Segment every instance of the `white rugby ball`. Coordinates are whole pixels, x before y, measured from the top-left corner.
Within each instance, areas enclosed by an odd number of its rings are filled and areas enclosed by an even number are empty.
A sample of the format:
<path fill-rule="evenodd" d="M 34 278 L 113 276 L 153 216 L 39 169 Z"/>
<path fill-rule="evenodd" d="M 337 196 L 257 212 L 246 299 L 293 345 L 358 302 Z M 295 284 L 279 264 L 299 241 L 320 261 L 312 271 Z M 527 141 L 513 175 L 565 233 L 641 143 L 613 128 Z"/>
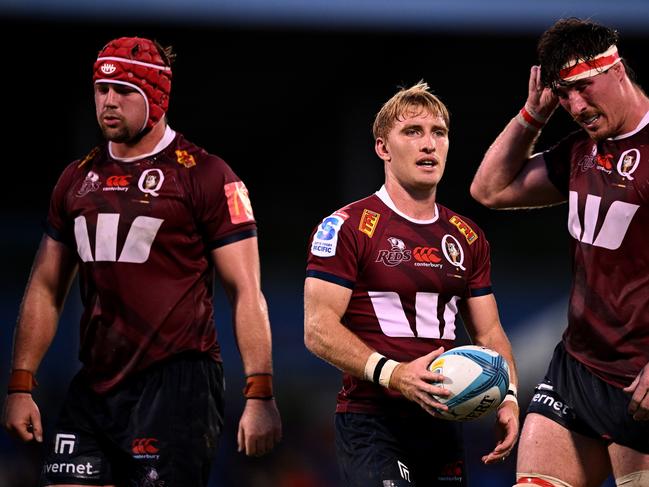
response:
<path fill-rule="evenodd" d="M 443 419 L 458 421 L 470 421 L 481 417 L 498 407 L 505 397 L 509 386 L 509 369 L 507 363 L 501 355 L 486 347 L 468 345 L 454 348 L 447 351 L 442 354 L 430 364 L 429 370 L 445 376 L 444 382 L 438 384 L 450 391 L 451 395 L 447 397 L 435 396 L 435 399 L 449 407 L 448 411 L 439 411 Z"/>

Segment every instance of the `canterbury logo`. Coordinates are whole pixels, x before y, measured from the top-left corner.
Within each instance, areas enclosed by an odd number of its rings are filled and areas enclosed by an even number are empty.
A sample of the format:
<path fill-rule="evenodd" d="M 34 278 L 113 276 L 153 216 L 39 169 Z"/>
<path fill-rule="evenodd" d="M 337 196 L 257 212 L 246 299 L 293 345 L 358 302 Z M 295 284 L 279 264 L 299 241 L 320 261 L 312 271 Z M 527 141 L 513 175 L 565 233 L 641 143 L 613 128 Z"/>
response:
<path fill-rule="evenodd" d="M 138 455 L 147 454 L 154 454 L 158 453 L 159 449 L 154 445 L 158 440 L 155 438 L 137 438 L 133 440 L 131 449 L 133 454 L 140 454 Z"/>
<path fill-rule="evenodd" d="M 416 247 L 413 251 L 413 255 L 415 259 L 420 262 L 424 262 L 437 263 L 441 261 L 441 257 L 440 257 L 435 253 L 439 252 L 439 249 L 432 247 Z"/>
<path fill-rule="evenodd" d="M 110 63 L 106 63 L 101 66 L 100 70 L 105 74 L 111 74 L 115 72 L 117 68 L 114 64 Z"/>
<path fill-rule="evenodd" d="M 107 180 L 107 186 L 112 187 L 121 187 L 128 186 L 129 182 L 129 179 L 132 177 L 129 175 L 117 175 L 115 176 L 110 176 Z"/>

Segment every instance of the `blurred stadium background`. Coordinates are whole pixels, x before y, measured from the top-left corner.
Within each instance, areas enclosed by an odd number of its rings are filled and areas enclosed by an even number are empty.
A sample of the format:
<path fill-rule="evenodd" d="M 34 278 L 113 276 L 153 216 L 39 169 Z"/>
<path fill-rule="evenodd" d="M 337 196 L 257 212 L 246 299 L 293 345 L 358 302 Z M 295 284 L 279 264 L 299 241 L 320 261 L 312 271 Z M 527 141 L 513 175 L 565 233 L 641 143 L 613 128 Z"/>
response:
<path fill-rule="evenodd" d="M 82 0 L 0 0 L 0 32 L 3 91 L 3 157 L 0 214 L 3 228 L 0 244 L 4 259 L 0 291 L 0 391 L 6 388 L 14 321 L 46 213 L 50 191 L 64 165 L 87 153 L 99 139 L 93 112 L 91 69 L 97 52 L 110 38 L 135 35 L 150 37 L 174 46 L 177 53 L 169 117 L 171 126 L 230 163 L 249 188 L 259 225 L 263 281 L 273 326 L 277 400 L 284 420 L 285 436 L 280 448 L 265 459 L 248 459 L 236 453 L 236 427 L 241 409 L 243 378 L 224 297 L 217 291 L 217 326 L 224 350 L 227 385 L 227 422 L 210 487 L 331 487 L 339 485 L 333 450 L 332 418 L 340 374 L 305 351 L 302 339 L 302 290 L 307 239 L 314 225 L 338 207 L 375 191 L 382 183 L 382 168 L 373 151 L 371 124 L 375 113 L 397 88 L 425 79 L 451 110 L 451 149 L 438 201 L 478 221 L 491 241 L 494 285 L 504 326 L 512 340 L 521 376 L 521 406 L 523 411 L 564 326 L 570 275 L 565 206 L 539 211 L 497 212 L 484 209 L 469 197 L 468 186 L 486 148 L 525 101 L 529 68 L 534 61 L 537 35 L 559 18 L 572 15 L 589 17 L 620 29 L 624 38 L 619 48 L 642 81 L 649 79 L 648 67 L 642 63 L 649 40 L 649 4 L 643 0 L 518 2 L 510 0 L 440 2 L 436 0 L 216 0 L 116 0 L 101 3 Z M 77 354 L 78 290 L 73 287 L 56 339 L 37 375 L 41 386 L 35 392 L 46 427 L 55 419 L 67 382 L 78 368 Z M 502 465 L 485 468 L 478 459 L 493 446 L 492 417 L 466 426 L 470 487 L 509 486 L 514 478 L 514 456 Z M 36 486 L 41 450 L 38 446 L 17 444 L 2 431 L 0 435 L 0 487 Z M 563 113 L 556 115 L 542 135 L 539 147 L 546 147 L 574 126 Z"/>

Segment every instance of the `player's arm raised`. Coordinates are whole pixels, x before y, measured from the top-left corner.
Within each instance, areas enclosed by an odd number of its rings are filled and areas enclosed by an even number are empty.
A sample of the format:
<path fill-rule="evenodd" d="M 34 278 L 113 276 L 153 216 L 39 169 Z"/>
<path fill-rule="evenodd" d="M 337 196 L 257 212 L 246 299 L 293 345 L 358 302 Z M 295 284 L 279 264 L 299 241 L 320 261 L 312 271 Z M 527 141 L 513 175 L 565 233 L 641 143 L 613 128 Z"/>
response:
<path fill-rule="evenodd" d="M 473 297 L 463 301 L 460 309 L 463 320 L 474 344 L 487 347 L 497 352 L 504 357 L 509 366 L 510 374 L 510 390 L 516 391 L 518 382 L 515 362 L 513 356 L 511 345 L 501 325 L 495 298 L 493 294 L 483 296 Z M 483 462 L 489 464 L 504 460 L 511 452 L 518 438 L 519 430 L 519 411 L 518 404 L 514 397 L 508 394 L 503 402 L 499 407 L 497 414 L 496 435 L 496 446 L 493 451 L 481 458 Z"/>
<path fill-rule="evenodd" d="M 486 152 L 471 185 L 471 196 L 487 207 L 500 209 L 543 206 L 555 204 L 565 201 L 565 196 L 561 194 L 550 180 L 542 154 L 531 155 L 543 122 L 537 120 L 547 120 L 552 114 L 557 105 L 557 100 L 549 88 L 544 88 L 541 84 L 539 66 L 533 66 L 530 73 L 527 102 L 523 111 L 510 121 Z"/>
<path fill-rule="evenodd" d="M 272 378 L 272 355 L 271 332 L 266 302 L 261 290 L 259 257 L 256 236 L 222 246 L 212 251 L 212 257 L 232 307 L 234 332 L 242 359 L 245 375 L 250 378 Z M 281 438 L 282 432 L 280 416 L 272 394 L 272 384 L 269 380 L 260 390 L 264 398 L 251 398 L 247 400 L 238 428 L 238 449 L 250 456 L 258 456 L 268 453 Z"/>
<path fill-rule="evenodd" d="M 436 409 L 449 410 L 446 406 L 434 400 L 431 395 L 435 394 L 443 396 L 448 395 L 448 391 L 431 383 L 443 381 L 443 376 L 430 372 L 427 367 L 443 351 L 442 347 L 411 362 L 403 363 L 381 360 L 380 355 L 370 348 L 355 334 L 342 324 L 341 320 L 348 306 L 352 293 L 351 289 L 316 278 L 308 277 L 305 283 L 305 345 L 312 353 L 343 371 L 356 377 L 369 380 L 378 365 L 383 373 L 379 374 L 382 385 L 399 391 L 407 398 L 417 403 L 432 415 Z"/>
<path fill-rule="evenodd" d="M 56 333 L 59 317 L 77 267 L 74 252 L 63 244 L 45 235 L 42 239 L 38 250 L 20 309 L 19 317 L 14 336 L 14 349 L 12 363 L 12 372 L 4 414 L 4 426 L 13 435 L 25 441 L 33 440 L 42 441 L 42 428 L 39 410 L 29 392 L 11 392 L 31 389 L 34 376 Z"/>

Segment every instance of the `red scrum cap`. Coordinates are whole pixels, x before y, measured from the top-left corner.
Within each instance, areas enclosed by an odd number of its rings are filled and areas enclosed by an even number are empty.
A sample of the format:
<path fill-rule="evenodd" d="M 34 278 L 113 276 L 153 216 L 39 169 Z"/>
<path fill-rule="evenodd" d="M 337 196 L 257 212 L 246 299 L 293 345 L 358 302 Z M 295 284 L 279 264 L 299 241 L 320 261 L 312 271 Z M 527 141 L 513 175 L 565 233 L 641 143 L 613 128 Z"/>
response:
<path fill-rule="evenodd" d="M 168 62 L 164 59 L 155 43 L 149 39 L 133 37 L 123 37 L 109 42 L 100 52 L 94 66 L 93 83 L 115 83 L 129 86 L 137 90 L 145 98 L 147 112 L 146 120 L 142 130 L 151 129 L 164 115 L 168 109 L 172 72 Z"/>

